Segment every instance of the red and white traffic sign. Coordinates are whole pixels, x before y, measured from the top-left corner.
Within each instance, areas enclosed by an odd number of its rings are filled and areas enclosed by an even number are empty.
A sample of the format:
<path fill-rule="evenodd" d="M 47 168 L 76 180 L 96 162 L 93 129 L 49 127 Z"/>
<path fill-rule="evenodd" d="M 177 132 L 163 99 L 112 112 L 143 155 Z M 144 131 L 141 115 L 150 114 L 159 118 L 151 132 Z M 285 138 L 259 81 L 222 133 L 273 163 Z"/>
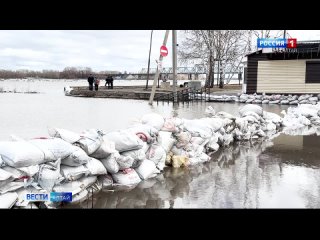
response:
<path fill-rule="evenodd" d="M 166 57 L 168 55 L 168 51 L 167 47 L 163 45 L 162 47 L 161 45 L 160 51 L 160 55 L 164 57 Z"/>

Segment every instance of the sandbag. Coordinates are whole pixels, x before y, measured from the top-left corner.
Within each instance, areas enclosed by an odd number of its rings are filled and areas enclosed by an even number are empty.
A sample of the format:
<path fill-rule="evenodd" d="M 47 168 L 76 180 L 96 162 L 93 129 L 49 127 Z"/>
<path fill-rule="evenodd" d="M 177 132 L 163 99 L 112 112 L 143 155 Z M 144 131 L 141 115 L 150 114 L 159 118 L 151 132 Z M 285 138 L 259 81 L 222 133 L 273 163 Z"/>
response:
<path fill-rule="evenodd" d="M 32 144 L 39 148 L 44 155 L 44 161 L 46 162 L 51 161 L 55 161 L 59 159 L 63 159 L 72 154 L 73 149 L 73 145 L 59 138 L 50 138 L 46 139 L 33 139 L 29 141 Z M 31 165 L 35 165 L 37 164 L 33 164 Z M 30 166 L 31 164 L 27 165 Z"/>
<path fill-rule="evenodd" d="M 160 114 L 152 113 L 148 113 L 150 114 L 146 114 L 141 118 L 141 122 L 144 124 L 146 124 L 155 128 L 160 131 L 164 124 L 164 119 Z"/>
<path fill-rule="evenodd" d="M 115 144 L 115 149 L 120 152 L 128 151 L 133 150 L 141 149 L 143 146 L 143 141 L 136 135 L 132 133 L 122 130 L 118 131 L 112 132 L 106 134 L 107 139 L 114 142 Z"/>
<path fill-rule="evenodd" d="M 176 141 L 175 139 L 171 137 L 173 133 L 164 131 L 159 131 L 158 138 L 157 137 L 158 144 L 162 146 L 166 153 L 170 152 L 171 148 L 172 148 Z"/>
<path fill-rule="evenodd" d="M 2 158 L 0 154 L 0 168 L 6 165 L 4 161 L 3 162 Z"/>
<path fill-rule="evenodd" d="M 117 151 L 116 153 L 112 153 L 111 155 L 104 159 L 102 159 L 100 160 L 108 172 L 112 174 L 117 173 L 119 170 L 119 165 L 116 160 L 120 155 Z"/>
<path fill-rule="evenodd" d="M 0 197 L 0 208 L 5 209 L 9 209 L 14 205 L 18 198 L 18 194 L 14 192 L 8 192 L 10 193 L 1 194 Z"/>
<path fill-rule="evenodd" d="M 215 111 L 213 107 L 212 106 L 208 106 L 207 108 L 206 106 L 205 113 L 208 117 L 211 117 L 215 115 Z"/>
<path fill-rule="evenodd" d="M 93 154 L 94 152 L 98 150 L 98 149 L 101 145 L 103 133 L 101 131 L 94 129 L 90 129 L 81 133 L 81 139 L 76 142 L 76 144 L 77 144 L 89 155 Z"/>
<path fill-rule="evenodd" d="M 143 141 L 148 143 L 152 143 L 155 141 L 158 134 L 158 130 L 155 128 L 149 125 L 143 124 L 138 124 L 127 129 L 125 130 L 136 135 Z"/>
<path fill-rule="evenodd" d="M 102 139 L 100 147 L 93 153 L 90 156 L 97 159 L 102 159 L 107 157 L 111 154 L 115 152 L 116 152 L 115 145 L 115 143 L 109 140 L 106 136 L 102 136 Z"/>
<path fill-rule="evenodd" d="M 141 165 L 137 168 L 135 169 L 138 174 L 142 180 L 146 180 L 146 179 L 154 177 L 161 172 L 156 168 L 156 167 L 155 163 L 152 161 L 145 159 L 147 160 L 142 161 Z"/>
<path fill-rule="evenodd" d="M 15 178 L 12 173 L 11 173 L 0 168 L 0 188 L 6 185 L 10 182 L 12 182 Z"/>
<path fill-rule="evenodd" d="M 8 192 L 11 192 L 16 191 L 16 190 L 24 187 L 24 182 L 18 181 L 12 181 L 14 182 L 10 182 L 0 187 L 0 194 L 4 194 Z"/>
<path fill-rule="evenodd" d="M 70 181 L 74 181 L 81 178 L 81 177 L 86 176 L 90 174 L 90 171 L 83 165 L 81 165 L 76 167 L 72 167 L 64 165 L 62 165 L 61 168 L 61 174 L 66 180 Z"/>
<path fill-rule="evenodd" d="M 213 129 L 208 123 L 208 119 L 197 119 L 191 120 L 185 119 L 184 122 L 184 129 L 191 133 L 191 134 L 193 137 L 197 137 L 199 136 L 203 138 L 207 138 L 211 137 L 213 130 Z"/>
<path fill-rule="evenodd" d="M 182 123 L 181 119 L 173 117 L 169 117 L 171 118 L 166 118 L 163 126 L 161 129 L 161 131 L 171 132 L 176 133 L 174 132 L 179 132 L 179 127 Z"/>
<path fill-rule="evenodd" d="M 48 128 L 48 132 L 51 137 L 60 138 L 67 142 L 71 143 L 72 144 L 80 140 L 81 138 L 80 134 L 78 134 L 68 130 L 59 128 Z"/>
<path fill-rule="evenodd" d="M 181 156 L 173 155 L 172 158 L 172 166 L 175 168 L 180 168 L 182 166 L 188 166 L 189 158 L 185 156 Z"/>
<path fill-rule="evenodd" d="M 141 180 L 139 176 L 135 170 L 133 169 L 127 169 L 124 171 L 119 171 L 118 173 L 112 174 L 112 177 L 115 183 L 123 185 L 133 185 L 138 184 Z"/>
<path fill-rule="evenodd" d="M 182 131 L 184 132 L 180 132 L 176 134 L 175 133 L 176 140 L 177 138 L 177 143 L 174 145 L 179 148 L 184 146 L 187 145 L 190 141 L 192 137 L 191 133 L 187 131 Z"/>
<path fill-rule="evenodd" d="M 73 166 L 79 166 L 87 163 L 90 159 L 90 158 L 85 151 L 81 148 L 77 146 L 72 146 L 72 153 L 67 157 L 63 159 L 62 159 L 61 163 L 62 165 Z"/>
<path fill-rule="evenodd" d="M 44 154 L 39 148 L 27 141 L 19 141 L 15 142 L 4 141 L 0 142 L 0 154 L 4 162 L 9 166 L 18 168 L 19 167 L 25 167 L 27 166 L 40 164 L 45 162 L 46 160 L 44 156 Z"/>
<path fill-rule="evenodd" d="M 98 160 L 93 158 L 89 158 L 91 159 L 84 165 L 88 170 L 91 176 L 92 175 L 100 175 L 107 174 L 107 171 L 103 164 Z"/>
<path fill-rule="evenodd" d="M 263 111 L 262 107 L 254 104 L 248 104 L 244 106 L 239 109 L 239 113 L 241 117 L 245 115 L 243 114 L 248 111 L 250 111 L 254 112 L 260 116 L 263 116 Z"/>
<path fill-rule="evenodd" d="M 131 167 L 134 162 L 134 159 L 130 156 L 123 156 L 121 155 L 116 158 L 116 162 L 117 162 L 119 166 L 119 170 L 123 170 L 128 168 L 132 168 Z"/>
<path fill-rule="evenodd" d="M 101 182 L 103 190 L 104 189 L 109 189 L 111 188 L 113 184 L 113 180 L 111 175 L 109 174 L 106 174 L 98 176 L 98 181 Z"/>
<path fill-rule="evenodd" d="M 133 158 L 132 168 L 134 168 L 138 167 L 141 163 L 142 161 L 146 159 L 146 154 L 143 149 L 138 149 L 140 150 L 135 150 L 123 152 L 120 154 L 124 156 L 128 156 L 132 158 Z"/>
<path fill-rule="evenodd" d="M 154 162 L 157 167 L 161 170 L 163 170 L 164 166 L 165 166 L 166 152 L 163 147 L 157 144 L 152 144 L 154 145 L 151 145 L 147 153 L 146 154 L 146 158 Z"/>
<path fill-rule="evenodd" d="M 4 170 L 11 173 L 15 179 L 19 179 L 24 178 L 31 177 L 38 173 L 39 171 L 39 165 L 34 165 L 32 166 L 19 168 L 15 168 L 8 166 L 3 167 Z"/>
<path fill-rule="evenodd" d="M 36 174 L 36 180 L 40 186 L 44 189 L 48 191 L 51 191 L 55 184 L 56 184 L 60 183 L 63 179 L 62 175 L 60 173 L 60 168 L 61 160 L 59 159 L 55 162 L 49 162 L 45 164 L 41 164 L 39 170 L 38 174 Z"/>

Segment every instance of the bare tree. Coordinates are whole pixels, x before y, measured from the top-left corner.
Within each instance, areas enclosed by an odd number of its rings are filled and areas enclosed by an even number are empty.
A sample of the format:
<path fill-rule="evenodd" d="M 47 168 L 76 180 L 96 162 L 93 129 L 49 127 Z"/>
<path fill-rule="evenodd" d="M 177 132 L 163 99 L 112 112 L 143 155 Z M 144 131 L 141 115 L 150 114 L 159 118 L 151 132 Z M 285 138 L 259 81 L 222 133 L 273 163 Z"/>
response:
<path fill-rule="evenodd" d="M 226 68 L 230 71 L 239 67 L 243 57 L 248 52 L 249 40 L 249 35 L 250 31 L 244 30 L 189 30 L 184 32 L 184 39 L 180 47 L 179 51 L 180 63 L 201 63 L 207 65 L 207 72 L 206 87 L 213 87 L 214 83 L 214 79 L 215 67 L 217 63 L 219 68 L 221 67 L 223 73 Z M 220 87 L 223 87 L 224 77 L 224 73 L 220 77 Z"/>

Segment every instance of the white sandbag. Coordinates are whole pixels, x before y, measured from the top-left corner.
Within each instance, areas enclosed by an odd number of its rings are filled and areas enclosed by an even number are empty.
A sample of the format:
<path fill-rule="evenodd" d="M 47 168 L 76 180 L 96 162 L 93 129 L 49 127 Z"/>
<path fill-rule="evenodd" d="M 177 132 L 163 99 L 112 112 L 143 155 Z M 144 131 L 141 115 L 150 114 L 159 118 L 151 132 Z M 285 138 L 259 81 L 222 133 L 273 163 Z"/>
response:
<path fill-rule="evenodd" d="M 258 120 L 259 122 L 261 119 L 261 117 L 256 113 L 252 111 L 247 111 L 243 113 L 242 117 L 251 116 L 252 116 Z"/>
<path fill-rule="evenodd" d="M 45 164 L 41 164 L 40 167 L 38 174 L 36 174 L 36 179 L 39 185 L 44 189 L 48 191 L 51 191 L 55 184 L 56 184 L 60 183 L 63 179 L 63 178 L 60 173 L 60 168 L 61 160 L 59 159 L 55 162 L 49 162 Z"/>
<path fill-rule="evenodd" d="M 92 175 L 100 175 L 107 174 L 107 171 L 103 164 L 98 160 L 94 158 L 90 158 L 90 160 L 84 165 L 88 170 L 91 176 Z"/>
<path fill-rule="evenodd" d="M 130 157 L 134 160 L 132 164 L 132 168 L 134 168 L 138 167 L 141 163 L 142 161 L 146 159 L 146 154 L 143 149 L 138 149 L 140 150 L 135 150 L 123 152 L 122 151 L 121 155 Z"/>
<path fill-rule="evenodd" d="M 146 158 L 154 162 L 156 166 L 159 164 L 159 163 L 164 165 L 166 157 L 166 152 L 163 147 L 158 144 L 155 144 L 151 145 L 147 153 L 146 154 Z"/>
<path fill-rule="evenodd" d="M 148 150 L 150 146 L 150 145 L 145 142 L 143 142 L 143 147 L 141 149 L 145 154 Z M 133 150 L 132 149 L 132 151 L 133 151 Z"/>
<path fill-rule="evenodd" d="M 15 178 L 12 173 L 11 173 L 0 168 L 0 188 L 6 185 L 10 182 L 12 182 Z"/>
<path fill-rule="evenodd" d="M 90 155 L 96 151 L 100 147 L 102 140 L 103 133 L 96 129 L 90 129 L 88 130 L 87 130 L 82 133 L 81 134 L 81 139 L 76 142 L 88 155 Z"/>
<path fill-rule="evenodd" d="M 2 159 L 1 154 L 0 156 L 0 168 L 6 165 L 6 164 Z"/>
<path fill-rule="evenodd" d="M 32 166 L 19 168 L 15 168 L 8 166 L 3 167 L 4 170 L 11 173 L 15 179 L 19 179 L 24 178 L 31 177 L 38 173 L 39 171 L 39 165 L 34 165 Z"/>
<path fill-rule="evenodd" d="M 278 123 L 282 123 L 282 118 L 277 114 L 270 112 L 264 111 L 263 114 L 263 118 L 267 120 L 271 120 L 272 122 L 276 124 Z"/>
<path fill-rule="evenodd" d="M 113 180 L 111 175 L 109 174 L 106 174 L 98 176 L 98 181 L 101 182 L 102 186 L 103 189 L 107 189 L 111 188 L 113 184 Z"/>
<path fill-rule="evenodd" d="M 129 131 L 119 130 L 121 131 L 116 131 L 108 133 L 105 135 L 109 140 L 114 142 L 115 143 L 115 147 L 117 151 L 121 152 L 140 149 L 143 147 L 143 141 L 135 134 L 128 132 Z"/>
<path fill-rule="evenodd" d="M 247 130 L 248 125 L 248 121 L 246 119 L 242 118 L 236 118 L 235 123 L 239 130 L 243 132 L 246 132 Z"/>
<path fill-rule="evenodd" d="M 141 165 L 137 168 L 135 169 L 138 174 L 142 180 L 143 180 L 154 177 L 161 172 L 156 168 L 156 166 L 153 161 L 147 160 L 147 159 L 143 161 L 142 161 Z"/>
<path fill-rule="evenodd" d="M 152 113 L 148 113 L 150 114 L 146 114 L 141 118 L 141 122 L 144 124 L 150 125 L 151 126 L 157 129 L 157 130 L 161 130 L 164 124 L 164 119 L 160 114 Z"/>
<path fill-rule="evenodd" d="M 165 121 L 163 127 L 162 126 L 161 131 L 171 132 L 176 133 L 174 132 L 179 132 L 179 126 L 183 124 L 183 122 L 180 118 L 172 117 L 168 117 L 170 118 L 165 118 Z"/>
<path fill-rule="evenodd" d="M 63 159 L 72 154 L 73 149 L 73 145 L 59 138 L 50 138 L 48 139 L 33 139 L 29 141 L 32 144 L 41 150 L 41 151 L 44 155 L 44 161 L 46 162 L 51 161 L 55 161 L 59 159 Z M 31 165 L 35 165 L 37 164 L 33 164 Z"/>
<path fill-rule="evenodd" d="M 175 139 L 171 137 L 173 133 L 164 131 L 159 131 L 158 138 L 157 137 L 158 144 L 162 146 L 167 154 L 171 149 L 175 143 L 176 141 Z"/>
<path fill-rule="evenodd" d="M 203 138 L 207 138 L 211 137 L 212 133 L 214 132 L 212 127 L 208 123 L 208 119 L 197 119 L 191 120 L 185 119 L 184 122 L 184 128 L 189 132 L 190 132 L 193 137 L 197 137 L 199 136 Z"/>
<path fill-rule="evenodd" d="M 250 111 L 254 112 L 260 116 L 264 115 L 263 114 L 263 110 L 261 106 L 256 105 L 252 104 L 247 104 L 249 105 L 246 105 L 240 108 L 239 111 L 240 116 L 244 116 L 244 113 Z"/>
<path fill-rule="evenodd" d="M 64 165 L 61 165 L 61 174 L 66 180 L 70 181 L 74 181 L 81 178 L 81 177 L 86 176 L 90 174 L 90 171 L 83 165 L 78 166 L 76 167 L 72 167 Z"/>
<path fill-rule="evenodd" d="M 51 137 L 60 138 L 67 142 L 71 143 L 72 144 L 80 140 L 81 138 L 80 134 L 76 133 L 73 132 L 65 129 L 57 128 L 48 128 L 48 132 Z"/>
<path fill-rule="evenodd" d="M 27 175 L 17 169 L 9 166 L 5 166 L 1 169 L 0 167 L 0 181 L 3 181 L 9 178 L 9 175 L 13 181 L 13 179 L 18 179 L 23 177 Z"/>
<path fill-rule="evenodd" d="M 184 132 L 180 132 L 176 134 L 175 133 L 176 140 L 177 138 L 177 143 L 175 144 L 178 148 L 182 147 L 186 145 L 190 142 L 192 136 L 190 132 L 186 131 L 182 131 Z"/>
<path fill-rule="evenodd" d="M 17 181 L 18 182 L 14 181 L 12 182 L 10 182 L 5 185 L 1 186 L 0 189 L 0 194 L 4 194 L 8 192 L 12 192 L 17 190 L 18 189 L 23 188 L 25 184 L 23 183 L 25 182 Z"/>
<path fill-rule="evenodd" d="M 77 146 L 72 146 L 72 153 L 67 157 L 63 159 L 62 159 L 61 163 L 62 165 L 73 166 L 79 166 L 87 163 L 90 159 L 90 158 L 85 151 L 81 148 Z"/>
<path fill-rule="evenodd" d="M 93 184 L 97 181 L 97 176 L 85 176 L 75 181 L 69 182 L 64 183 L 55 185 L 53 189 L 54 192 L 72 192 L 73 196 L 74 195 L 82 191 L 87 188 Z"/>
<path fill-rule="evenodd" d="M 3 209 L 9 209 L 14 205 L 18 198 L 18 194 L 14 192 L 8 192 L 10 193 L 1 194 L 0 197 L 0 208 Z"/>
<path fill-rule="evenodd" d="M 190 142 L 192 145 L 202 145 L 205 141 L 206 139 L 199 137 L 191 137 Z"/>
<path fill-rule="evenodd" d="M 4 141 L 0 142 L 0 154 L 4 162 L 8 165 L 14 167 L 23 167 L 32 165 L 36 165 L 45 162 L 44 153 L 37 147 L 29 142 L 25 141 L 10 142 L 8 141 Z"/>
<path fill-rule="evenodd" d="M 155 128 L 149 125 L 143 124 L 137 124 L 125 130 L 136 135 L 143 141 L 148 143 L 152 143 L 155 141 L 158 134 L 158 130 Z"/>
<path fill-rule="evenodd" d="M 115 152 L 116 152 L 115 145 L 115 143 L 109 140 L 106 136 L 102 136 L 101 144 L 99 148 L 93 153 L 90 156 L 97 159 L 102 159 L 107 157 L 111 154 Z"/>
<path fill-rule="evenodd" d="M 77 204 L 81 203 L 89 198 L 89 196 L 88 198 L 89 193 L 87 189 L 85 189 L 80 192 L 76 194 L 72 195 L 72 201 L 68 203 L 71 204 Z"/>
<path fill-rule="evenodd" d="M 233 120 L 235 120 L 236 117 L 233 115 L 223 111 L 221 111 L 215 114 L 217 115 L 214 116 L 222 118 L 227 118 Z"/>
<path fill-rule="evenodd" d="M 28 186 L 28 187 L 18 189 L 16 192 L 18 194 L 18 198 L 16 204 L 15 202 L 15 206 L 22 207 L 27 207 L 30 202 L 26 200 L 26 194 L 29 193 L 35 193 L 33 194 L 42 193 L 47 193 L 47 191 L 43 190 L 36 189 L 36 188 L 32 186 Z"/>
<path fill-rule="evenodd" d="M 124 171 L 119 171 L 118 173 L 112 174 L 112 177 L 115 183 L 123 185 L 133 185 L 138 184 L 141 180 L 139 176 L 135 170 L 133 169 L 127 169 Z"/>
<path fill-rule="evenodd" d="M 108 172 L 112 174 L 117 173 L 119 170 L 119 165 L 116 160 L 120 155 L 117 151 L 116 153 L 112 153 L 111 155 L 104 159 L 101 159 L 102 164 L 103 164 L 107 171 Z"/>
<path fill-rule="evenodd" d="M 131 168 L 133 163 L 134 163 L 134 159 L 130 156 L 124 156 L 120 155 L 120 156 L 116 158 L 116 160 L 119 166 L 119 170 L 123 170 L 129 168 Z"/>

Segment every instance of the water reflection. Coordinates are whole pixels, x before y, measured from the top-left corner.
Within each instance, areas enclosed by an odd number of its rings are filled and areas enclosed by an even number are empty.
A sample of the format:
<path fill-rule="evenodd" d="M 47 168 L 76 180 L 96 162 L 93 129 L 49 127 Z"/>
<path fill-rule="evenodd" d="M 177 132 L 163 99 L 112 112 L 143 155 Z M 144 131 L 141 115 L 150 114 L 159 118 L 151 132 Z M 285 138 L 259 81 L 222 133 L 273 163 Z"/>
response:
<path fill-rule="evenodd" d="M 94 208 L 302 208 L 315 208 L 320 207 L 318 199 L 320 195 L 320 177 L 318 156 L 320 152 L 319 147 L 319 136 L 291 136 L 281 135 L 273 141 L 258 141 L 231 145 L 227 148 L 221 149 L 212 156 L 212 161 L 207 163 L 186 168 L 166 168 L 164 172 L 155 178 L 140 183 L 136 188 L 126 192 L 101 192 L 95 196 Z M 85 203 L 79 207 L 86 207 Z"/>

